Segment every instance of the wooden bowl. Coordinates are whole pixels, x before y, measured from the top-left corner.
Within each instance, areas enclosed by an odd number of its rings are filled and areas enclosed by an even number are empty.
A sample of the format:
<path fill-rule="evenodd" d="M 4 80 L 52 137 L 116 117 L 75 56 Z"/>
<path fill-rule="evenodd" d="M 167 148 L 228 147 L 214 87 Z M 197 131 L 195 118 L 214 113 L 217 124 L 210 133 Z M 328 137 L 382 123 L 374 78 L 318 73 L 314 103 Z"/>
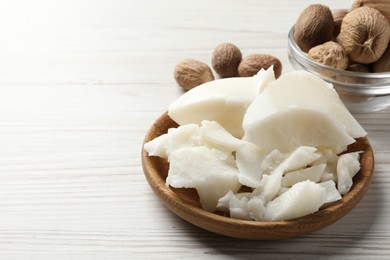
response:
<path fill-rule="evenodd" d="M 374 158 L 372 149 L 367 138 L 357 138 L 357 142 L 348 147 L 348 152 L 359 151 L 364 151 L 360 157 L 361 169 L 353 179 L 354 183 L 350 191 L 340 200 L 324 208 L 317 212 L 297 219 L 282 221 L 265 222 L 234 219 L 203 210 L 199 202 L 199 198 L 195 189 L 176 189 L 168 187 L 165 183 L 169 166 L 166 160 L 158 157 L 148 156 L 146 151 L 142 148 L 142 166 L 147 180 L 153 190 L 167 207 L 178 216 L 191 223 L 199 227 L 212 232 L 230 237 L 259 240 L 268 240 L 300 236 L 323 228 L 333 223 L 341 218 L 351 211 L 361 200 L 366 193 L 373 175 L 374 169 Z M 168 129 L 179 126 L 165 113 L 158 118 L 148 131 L 144 140 L 145 143 L 167 132 Z"/>

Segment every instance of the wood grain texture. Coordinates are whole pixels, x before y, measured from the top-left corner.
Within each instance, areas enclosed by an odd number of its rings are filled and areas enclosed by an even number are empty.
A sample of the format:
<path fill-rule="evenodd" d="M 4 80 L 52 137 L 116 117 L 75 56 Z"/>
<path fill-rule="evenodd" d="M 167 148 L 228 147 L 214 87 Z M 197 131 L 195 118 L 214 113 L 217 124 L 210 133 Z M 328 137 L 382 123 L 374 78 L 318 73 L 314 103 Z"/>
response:
<path fill-rule="evenodd" d="M 0 4 L 0 259 L 170 259 L 174 258 L 203 259 L 278 259 L 282 258 L 309 259 L 316 257 L 339 259 L 385 259 L 390 257 L 390 146 L 390 103 L 386 97 L 377 97 L 363 102 L 371 105 L 362 111 L 355 105 L 354 115 L 366 130 L 375 154 L 375 172 L 370 188 L 361 203 L 344 218 L 322 230 L 303 237 L 270 242 L 246 241 L 219 236 L 195 227 L 172 214 L 160 201 L 150 188 L 143 174 L 141 163 L 141 148 L 146 132 L 153 123 L 182 92 L 173 80 L 173 68 L 180 59 L 193 58 L 210 63 L 212 49 L 219 43 L 229 41 L 240 47 L 244 56 L 254 53 L 268 53 L 281 58 L 284 73 L 292 70 L 287 57 L 287 33 L 301 11 L 315 0 L 244 1 L 200 1 L 68 0 L 49 1 L 5 0 Z M 345 8 L 348 3 L 332 0 L 325 3 L 336 8 Z"/>

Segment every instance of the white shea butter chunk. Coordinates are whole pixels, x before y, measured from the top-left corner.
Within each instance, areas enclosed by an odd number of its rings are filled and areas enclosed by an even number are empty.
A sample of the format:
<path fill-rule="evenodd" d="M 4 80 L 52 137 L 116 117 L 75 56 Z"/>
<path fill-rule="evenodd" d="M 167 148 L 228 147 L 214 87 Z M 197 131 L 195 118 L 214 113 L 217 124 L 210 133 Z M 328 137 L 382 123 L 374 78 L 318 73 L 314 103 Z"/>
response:
<path fill-rule="evenodd" d="M 194 124 L 190 124 L 181 126 L 177 128 L 170 128 L 167 133 L 160 136 L 148 142 L 144 145 L 144 149 L 148 152 L 149 156 L 158 156 L 162 158 L 168 158 L 168 162 L 171 153 L 176 150 L 185 147 L 192 147 L 199 146 L 203 145 L 203 141 L 200 136 L 200 130 L 198 125 Z"/>
<path fill-rule="evenodd" d="M 317 150 L 322 155 L 319 159 L 312 163 L 314 164 L 318 164 L 325 163 L 326 167 L 321 177 L 321 182 L 324 182 L 330 180 L 336 180 L 337 164 L 338 159 L 339 157 L 337 153 L 328 149 Z"/>
<path fill-rule="evenodd" d="M 273 65 L 272 65 L 266 70 L 263 69 L 263 68 L 258 72 L 256 77 L 254 78 L 257 79 L 257 92 L 258 94 L 264 91 L 264 90 L 271 82 L 275 81 L 275 74 L 273 69 Z"/>
<path fill-rule="evenodd" d="M 247 143 L 236 151 L 236 161 L 239 172 L 238 173 L 238 178 L 240 183 L 249 187 L 253 187 L 254 188 L 260 186 L 260 184 L 264 170 L 265 170 L 264 166 L 266 165 L 264 162 L 266 155 L 260 148 L 255 145 L 251 143 Z M 269 168 L 268 164 L 266 167 Z"/>
<path fill-rule="evenodd" d="M 299 147 L 289 154 L 287 158 L 282 162 L 271 172 L 267 178 L 263 177 L 259 187 L 262 189 L 262 194 L 265 198 L 265 202 L 269 202 L 277 196 L 282 185 L 282 179 L 285 172 L 293 170 L 300 169 L 319 158 L 320 155 L 314 152 L 318 149 L 311 147 L 301 146 L 303 147 Z"/>
<path fill-rule="evenodd" d="M 163 134 L 144 144 L 144 148 L 146 152 L 147 151 L 149 156 L 157 156 L 163 158 L 167 158 L 166 145 L 168 141 L 169 143 L 169 138 L 170 138 L 167 134 Z"/>
<path fill-rule="evenodd" d="M 284 172 L 292 171 L 300 169 L 308 165 L 321 157 L 321 154 L 315 153 L 318 150 L 314 147 L 305 146 L 301 146 L 297 148 L 283 161 L 282 166 Z"/>
<path fill-rule="evenodd" d="M 245 145 L 246 142 L 233 136 L 228 132 L 219 124 L 217 122 L 204 120 L 201 127 L 196 124 L 189 124 L 180 126 L 177 128 L 170 128 L 167 133 L 160 136 L 148 142 L 144 145 L 144 149 L 148 152 L 149 156 L 158 156 L 162 158 L 168 158 L 168 162 L 171 153 L 175 150 L 185 147 L 195 147 L 205 145 L 226 152 L 232 152 Z"/>
<path fill-rule="evenodd" d="M 229 203 L 229 207 L 230 217 L 238 219 L 250 220 L 251 219 L 249 210 L 247 205 L 249 200 L 249 198 L 244 196 L 238 196 L 236 195 L 232 197 Z"/>
<path fill-rule="evenodd" d="M 285 187 L 290 187 L 299 182 L 309 180 L 315 182 L 319 182 L 321 178 L 323 172 L 326 166 L 326 164 L 319 164 L 311 167 L 306 168 L 287 173 L 282 179 L 282 186 Z"/>
<path fill-rule="evenodd" d="M 268 151 L 277 149 L 283 152 L 288 152 L 300 146 L 323 147 L 331 149 L 337 153 L 345 150 L 347 146 L 356 141 L 349 135 L 348 135 L 344 128 L 327 114 L 313 109 L 297 107 L 292 107 L 288 109 L 278 111 L 273 114 L 262 119 L 252 120 L 257 112 L 252 110 L 250 106 L 244 119 L 244 127 L 245 133 L 244 140 L 251 142 Z M 250 123 L 245 119 L 251 117 Z"/>
<path fill-rule="evenodd" d="M 170 158 L 170 165 L 166 182 L 166 184 L 176 188 L 194 188 L 197 190 L 202 206 L 205 210 L 213 212 L 216 208 L 219 199 L 225 195 L 228 191 L 237 192 L 241 185 L 238 181 L 237 173 L 238 171 L 233 156 L 205 146 L 198 147 L 186 147 L 173 151 Z"/>
<path fill-rule="evenodd" d="M 254 196 L 256 197 L 253 197 L 248 201 L 247 206 L 249 213 L 251 219 L 258 221 L 260 221 L 264 219 L 265 209 L 266 209 L 262 198 L 258 196 Z"/>
<path fill-rule="evenodd" d="M 201 122 L 200 133 L 202 138 L 206 144 L 217 149 L 228 152 L 232 152 L 236 150 L 245 145 L 245 142 L 233 136 L 218 123 L 219 122 L 213 121 L 204 120 Z"/>
<path fill-rule="evenodd" d="M 266 204 L 264 219 L 269 221 L 286 220 L 297 218 L 316 212 L 324 204 L 326 197 L 326 193 L 325 189 L 318 184 L 311 181 L 303 181 L 305 182 L 300 182 L 291 187 L 291 188 L 278 197 Z"/>
<path fill-rule="evenodd" d="M 351 137 L 356 138 L 365 136 L 366 132 L 351 114 L 343 104 L 333 86 L 316 76 L 304 71 L 296 71 L 284 75 L 269 84 L 265 90 L 258 96 L 248 109 L 244 119 L 244 131 L 252 125 L 281 111 L 285 111 L 295 107 L 300 108 L 307 108 L 311 110 L 315 110 L 326 114 L 344 129 Z M 288 136 L 291 129 L 284 129 Z"/>
<path fill-rule="evenodd" d="M 324 182 L 320 182 L 319 185 L 324 188 L 325 188 L 325 199 L 324 203 L 331 203 L 340 200 L 342 197 L 338 191 L 336 187 L 336 183 L 332 180 L 331 180 Z"/>
<path fill-rule="evenodd" d="M 324 182 L 332 180 L 332 181 L 336 181 L 335 173 L 329 172 L 328 172 L 325 170 L 321 176 L 320 178 L 320 182 Z"/>
<path fill-rule="evenodd" d="M 265 208 L 263 199 L 254 192 L 250 193 L 236 193 L 236 194 L 231 191 L 230 190 L 227 194 L 218 201 L 217 209 L 222 210 L 229 213 L 232 218 L 248 220 L 262 220 L 265 212 Z"/>
<path fill-rule="evenodd" d="M 284 154 L 279 151 L 280 150 L 275 149 L 274 150 L 267 154 L 265 158 L 262 162 L 262 169 L 264 169 L 264 174 L 269 174 L 279 166 L 288 156 L 287 154 Z"/>
<path fill-rule="evenodd" d="M 168 113 L 171 118 L 180 125 L 195 123 L 199 125 L 203 120 L 216 121 L 235 137 L 241 138 L 243 134 L 242 121 L 247 108 L 252 102 L 258 94 L 272 79 L 268 74 L 273 73 L 272 68 L 264 72 L 262 72 L 252 77 L 240 78 L 229 78 L 210 81 L 190 90 L 182 95 L 169 106 Z"/>
<path fill-rule="evenodd" d="M 263 196 L 265 203 L 266 203 L 274 199 L 278 194 L 280 190 L 281 186 L 283 173 L 283 169 L 280 167 L 278 167 L 268 175 L 263 175 L 263 177 L 259 187 L 255 190 L 261 191 L 261 195 Z"/>
<path fill-rule="evenodd" d="M 353 184 L 353 180 L 352 179 L 360 169 L 359 154 L 359 152 L 355 152 L 353 153 L 349 153 L 341 155 L 338 160 L 337 165 L 337 187 L 340 194 L 343 195 L 347 193 L 349 191 Z"/>

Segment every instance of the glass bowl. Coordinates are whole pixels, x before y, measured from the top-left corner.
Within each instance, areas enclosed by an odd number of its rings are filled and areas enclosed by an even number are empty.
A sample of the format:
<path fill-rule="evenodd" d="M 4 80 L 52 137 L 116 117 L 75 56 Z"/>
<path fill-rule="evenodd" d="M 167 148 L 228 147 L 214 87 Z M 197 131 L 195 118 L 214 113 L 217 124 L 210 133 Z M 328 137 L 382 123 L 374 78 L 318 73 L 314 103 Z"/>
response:
<path fill-rule="evenodd" d="M 294 40 L 294 25 L 288 35 L 288 54 L 290 62 L 295 69 L 302 69 L 319 76 L 326 81 L 333 84 L 336 90 L 354 94 L 375 95 L 383 95 L 390 94 L 390 72 L 380 73 L 366 73 L 349 71 L 336 69 L 316 62 L 310 58 L 307 54 L 301 50 Z"/>

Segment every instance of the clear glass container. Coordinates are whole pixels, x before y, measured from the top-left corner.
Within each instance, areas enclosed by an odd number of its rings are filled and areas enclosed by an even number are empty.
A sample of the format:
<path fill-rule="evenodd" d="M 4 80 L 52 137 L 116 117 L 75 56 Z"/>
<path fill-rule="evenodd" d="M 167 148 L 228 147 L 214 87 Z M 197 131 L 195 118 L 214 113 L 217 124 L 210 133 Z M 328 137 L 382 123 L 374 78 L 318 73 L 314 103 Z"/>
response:
<path fill-rule="evenodd" d="M 333 84 L 336 90 L 346 92 L 353 94 L 374 95 L 383 95 L 390 94 L 390 72 L 380 73 L 364 73 L 341 70 L 320 64 L 312 60 L 306 53 L 302 51 L 296 43 L 293 36 L 294 34 L 294 27 L 292 27 L 288 36 L 288 54 L 290 62 L 295 69 L 300 69 L 305 70 L 319 76 L 326 81 Z"/>

